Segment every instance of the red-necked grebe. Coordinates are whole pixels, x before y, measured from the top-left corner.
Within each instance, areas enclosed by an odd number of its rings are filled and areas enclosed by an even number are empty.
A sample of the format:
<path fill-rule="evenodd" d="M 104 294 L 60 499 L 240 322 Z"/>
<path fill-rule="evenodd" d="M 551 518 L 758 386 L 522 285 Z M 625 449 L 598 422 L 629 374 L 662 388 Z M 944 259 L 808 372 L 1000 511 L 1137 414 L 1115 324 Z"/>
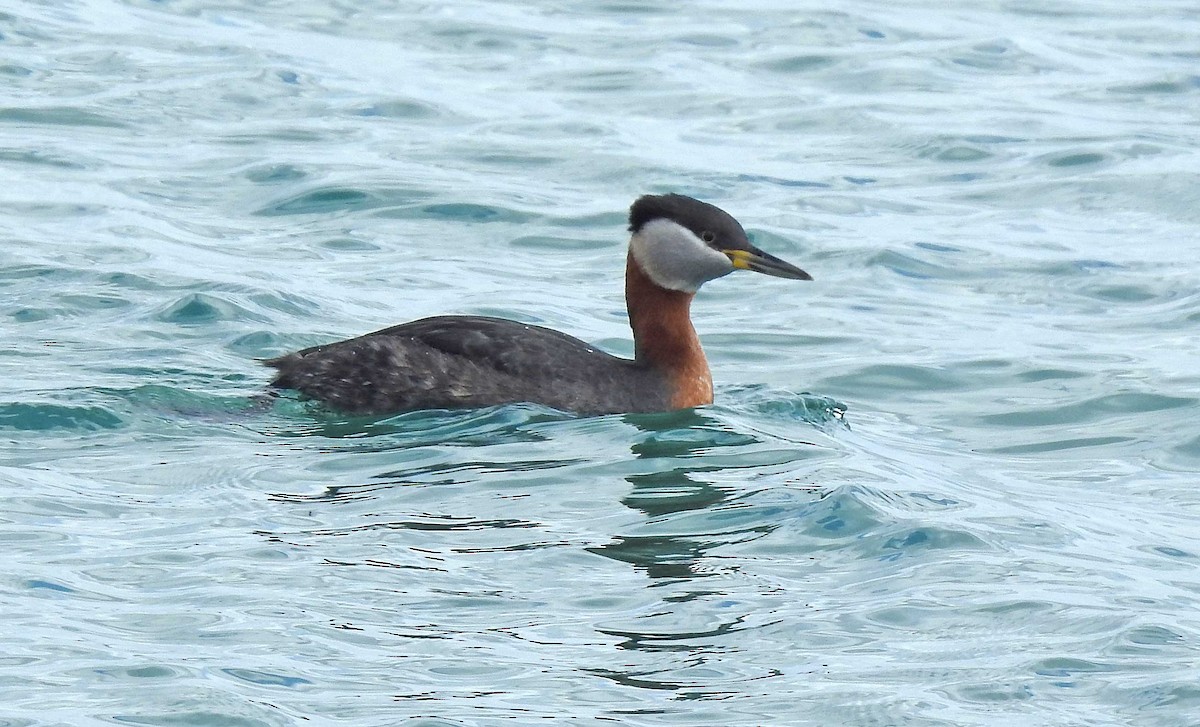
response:
<path fill-rule="evenodd" d="M 295 390 L 345 413 L 386 414 L 415 410 L 472 408 L 526 401 L 581 414 L 669 411 L 712 403 L 713 391 L 710 369 L 689 316 L 690 302 L 703 283 L 741 268 L 795 280 L 812 280 L 806 272 L 752 246 L 739 222 L 723 210 L 685 195 L 642 196 L 631 207 L 629 221 L 631 238 L 627 257 L 625 295 L 635 346 L 634 360 L 612 356 L 574 337 L 547 328 L 498 318 L 475 316 L 439 316 L 406 323 L 355 338 L 305 349 L 265 362 L 279 371 L 271 385 Z"/>

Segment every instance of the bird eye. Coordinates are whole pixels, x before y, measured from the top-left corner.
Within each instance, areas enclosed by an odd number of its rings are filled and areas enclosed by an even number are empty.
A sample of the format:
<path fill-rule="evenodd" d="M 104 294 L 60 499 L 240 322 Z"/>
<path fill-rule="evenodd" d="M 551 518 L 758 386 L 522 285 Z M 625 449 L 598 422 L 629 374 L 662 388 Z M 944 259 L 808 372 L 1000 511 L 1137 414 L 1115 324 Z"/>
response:
<path fill-rule="evenodd" d="M 716 237 L 715 233 L 711 231 L 706 230 L 701 233 L 700 238 L 707 244 L 711 244 L 715 241 Z"/>

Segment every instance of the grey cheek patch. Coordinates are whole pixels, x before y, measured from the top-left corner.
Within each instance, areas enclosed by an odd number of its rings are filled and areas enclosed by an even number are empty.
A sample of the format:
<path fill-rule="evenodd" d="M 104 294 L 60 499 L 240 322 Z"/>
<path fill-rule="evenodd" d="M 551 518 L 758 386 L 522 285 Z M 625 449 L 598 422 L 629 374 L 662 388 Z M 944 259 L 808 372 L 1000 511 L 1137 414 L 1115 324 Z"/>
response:
<path fill-rule="evenodd" d="M 654 282 L 666 288 L 694 294 L 704 282 L 731 273 L 735 269 L 727 256 L 709 247 L 689 230 L 669 220 L 658 219 L 646 223 L 631 239 L 631 248 L 635 258 Z"/>

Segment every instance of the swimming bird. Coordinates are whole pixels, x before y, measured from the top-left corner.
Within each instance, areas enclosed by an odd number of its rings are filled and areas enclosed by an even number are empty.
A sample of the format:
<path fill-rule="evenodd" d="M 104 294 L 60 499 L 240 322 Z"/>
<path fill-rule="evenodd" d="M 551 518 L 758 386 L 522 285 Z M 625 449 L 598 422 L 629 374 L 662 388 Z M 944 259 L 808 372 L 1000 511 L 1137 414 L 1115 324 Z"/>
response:
<path fill-rule="evenodd" d="M 812 280 L 807 272 L 753 246 L 738 220 L 716 206 L 679 194 L 643 195 L 630 207 L 625 293 L 635 352 L 633 360 L 610 355 L 579 339 L 548 328 L 495 317 L 473 316 L 438 316 L 405 323 L 354 338 L 301 350 L 264 362 L 278 370 L 271 386 L 294 390 L 339 411 L 355 414 L 387 414 L 426 409 L 460 409 L 521 402 L 535 403 L 570 412 L 588 414 L 668 411 L 712 403 L 713 387 L 709 366 L 690 318 L 690 302 L 703 283 L 740 269 L 796 280 Z"/>

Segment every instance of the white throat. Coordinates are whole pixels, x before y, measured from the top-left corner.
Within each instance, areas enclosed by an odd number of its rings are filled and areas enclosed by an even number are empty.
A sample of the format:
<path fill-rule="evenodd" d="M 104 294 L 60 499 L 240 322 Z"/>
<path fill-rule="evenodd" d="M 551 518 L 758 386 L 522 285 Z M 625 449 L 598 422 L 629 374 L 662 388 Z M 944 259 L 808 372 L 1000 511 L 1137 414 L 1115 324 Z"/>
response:
<path fill-rule="evenodd" d="M 694 294 L 704 282 L 734 271 L 733 263 L 726 255 L 711 248 L 690 230 L 668 219 L 654 219 L 644 224 L 631 236 L 630 249 L 636 262 L 653 282 L 664 288 Z"/>

